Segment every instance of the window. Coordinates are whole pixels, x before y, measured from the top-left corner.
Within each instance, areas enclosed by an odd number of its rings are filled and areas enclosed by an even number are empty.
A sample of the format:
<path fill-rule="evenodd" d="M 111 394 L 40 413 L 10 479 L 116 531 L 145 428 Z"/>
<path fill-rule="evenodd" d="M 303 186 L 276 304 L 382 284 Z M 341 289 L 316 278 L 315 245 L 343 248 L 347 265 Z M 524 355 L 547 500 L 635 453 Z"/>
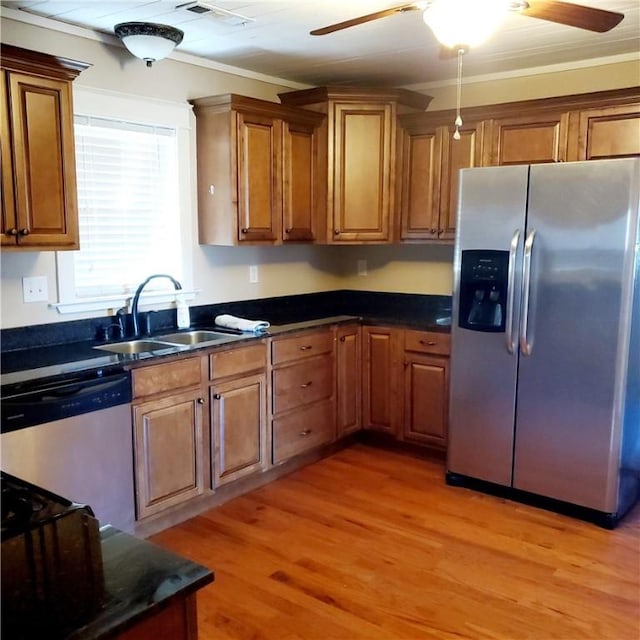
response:
<path fill-rule="evenodd" d="M 112 120 L 75 116 L 76 161 L 80 239 L 81 250 L 74 253 L 74 269 L 76 296 L 80 298 L 129 292 L 153 272 L 169 273 L 180 280 L 182 275 L 177 185 L 175 130 Z"/>
<path fill-rule="evenodd" d="M 98 310 L 119 307 L 131 296 L 138 284 L 153 273 L 167 273 L 181 281 L 185 290 L 191 289 L 190 249 L 192 240 L 191 219 L 189 124 L 190 107 L 81 88 L 74 98 L 80 251 L 57 253 L 59 302 L 56 306 L 61 313 Z M 166 290 L 167 282 L 158 279 L 156 287 Z"/>

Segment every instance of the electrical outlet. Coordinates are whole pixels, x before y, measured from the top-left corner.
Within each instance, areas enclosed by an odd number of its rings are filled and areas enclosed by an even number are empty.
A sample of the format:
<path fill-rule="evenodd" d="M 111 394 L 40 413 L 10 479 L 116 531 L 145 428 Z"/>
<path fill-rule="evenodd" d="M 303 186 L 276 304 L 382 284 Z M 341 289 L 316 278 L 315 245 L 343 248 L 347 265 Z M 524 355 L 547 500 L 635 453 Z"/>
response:
<path fill-rule="evenodd" d="M 47 276 L 34 276 L 30 277 L 22 277 L 23 289 L 23 300 L 25 303 L 38 302 L 44 302 L 48 301 L 48 291 Z"/>
<path fill-rule="evenodd" d="M 256 265 L 250 265 L 249 268 L 249 282 L 252 283 L 258 283 L 259 281 L 258 266 Z"/>
<path fill-rule="evenodd" d="M 365 259 L 360 259 L 358 260 L 357 261 L 357 270 L 358 276 L 367 276 L 368 271 L 367 270 L 367 260 Z"/>

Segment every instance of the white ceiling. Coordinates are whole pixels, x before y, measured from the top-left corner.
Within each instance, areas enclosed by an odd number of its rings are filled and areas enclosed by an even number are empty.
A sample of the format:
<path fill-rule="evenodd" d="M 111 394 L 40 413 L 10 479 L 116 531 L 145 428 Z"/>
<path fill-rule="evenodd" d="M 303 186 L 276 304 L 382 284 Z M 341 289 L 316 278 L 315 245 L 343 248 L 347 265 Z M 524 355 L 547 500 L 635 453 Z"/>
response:
<path fill-rule="evenodd" d="M 325 36 L 309 36 L 309 30 L 401 4 L 403 0 L 265 0 L 259 1 L 205 0 L 209 4 L 255 19 L 244 26 L 175 8 L 188 0 L 113 0 L 109 1 L 63 0 L 0 0 L 3 15 L 20 11 L 113 35 L 113 25 L 126 21 L 149 21 L 173 25 L 185 31 L 184 40 L 176 50 L 236 67 L 307 85 L 352 84 L 387 86 L 408 86 L 449 80 L 455 77 L 456 61 L 439 59 L 439 46 L 417 11 L 395 15 Z M 571 65 L 604 58 L 637 57 L 640 49 L 640 2 L 636 0 L 580 0 L 582 4 L 624 13 L 626 18 L 610 32 L 601 34 L 511 14 L 489 41 L 468 53 L 464 60 L 464 77 L 510 72 L 550 65 Z"/>

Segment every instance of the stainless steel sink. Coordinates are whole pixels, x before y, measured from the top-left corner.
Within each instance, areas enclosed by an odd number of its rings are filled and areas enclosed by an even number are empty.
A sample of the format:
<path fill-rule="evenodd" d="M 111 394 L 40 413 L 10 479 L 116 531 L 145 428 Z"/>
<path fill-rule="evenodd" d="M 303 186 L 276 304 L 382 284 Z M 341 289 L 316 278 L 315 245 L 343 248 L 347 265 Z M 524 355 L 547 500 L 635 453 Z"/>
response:
<path fill-rule="evenodd" d="M 167 349 L 176 349 L 179 345 L 175 343 L 152 339 L 139 339 L 129 341 L 103 345 L 97 346 L 94 348 L 116 353 L 125 354 L 136 354 L 145 353 Z"/>
<path fill-rule="evenodd" d="M 216 342 L 238 336 L 238 334 L 203 330 L 192 330 L 194 331 L 179 332 L 158 336 L 157 339 L 168 343 L 183 345 L 198 345 L 206 343 Z"/>

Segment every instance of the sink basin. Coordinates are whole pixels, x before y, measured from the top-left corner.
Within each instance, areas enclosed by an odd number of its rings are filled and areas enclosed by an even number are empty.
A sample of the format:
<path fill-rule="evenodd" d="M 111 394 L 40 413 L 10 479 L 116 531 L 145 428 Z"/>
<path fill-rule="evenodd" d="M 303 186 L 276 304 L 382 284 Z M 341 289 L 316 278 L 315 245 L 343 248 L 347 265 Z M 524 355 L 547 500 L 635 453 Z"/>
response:
<path fill-rule="evenodd" d="M 135 354 L 146 353 L 171 348 L 175 349 L 177 345 L 173 343 L 165 342 L 158 340 L 139 339 L 116 343 L 97 346 L 94 348 L 116 353 L 127 354 Z"/>
<path fill-rule="evenodd" d="M 193 330 L 195 331 L 180 332 L 158 336 L 158 340 L 170 343 L 182 345 L 195 345 L 212 342 L 215 342 L 239 335 L 237 334 L 203 330 Z"/>

